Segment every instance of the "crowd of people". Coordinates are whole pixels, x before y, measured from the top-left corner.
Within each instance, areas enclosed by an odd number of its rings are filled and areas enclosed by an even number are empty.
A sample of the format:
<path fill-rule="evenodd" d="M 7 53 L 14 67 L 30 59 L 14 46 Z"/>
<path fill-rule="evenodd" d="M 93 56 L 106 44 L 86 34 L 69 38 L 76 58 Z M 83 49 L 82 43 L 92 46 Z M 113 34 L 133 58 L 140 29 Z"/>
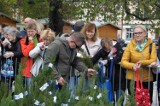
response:
<path fill-rule="evenodd" d="M 111 60 L 111 55 L 114 62 L 114 68 L 112 74 L 108 71 L 104 71 L 105 80 L 110 74 L 112 78 L 113 91 L 117 93 L 116 100 L 121 96 L 122 92 L 124 92 L 126 88 L 130 89 L 130 84 L 131 80 L 136 81 L 135 75 L 137 70 L 141 70 L 140 78 L 145 88 L 150 90 L 150 100 L 152 103 L 152 97 L 154 76 L 152 72 L 150 74 L 147 67 L 149 65 L 155 66 L 160 65 L 158 61 L 160 57 L 160 36 L 159 38 L 158 49 L 157 51 L 156 46 L 151 39 L 147 37 L 147 29 L 142 25 L 138 25 L 133 29 L 134 37 L 127 46 L 124 51 L 120 42 L 113 43 L 115 39 L 107 38 L 99 39 L 98 29 L 95 24 L 90 22 L 78 22 L 74 25 L 80 25 L 73 27 L 73 31 L 69 33 L 63 33 L 57 36 L 54 31 L 49 28 L 45 29 L 43 25 L 35 20 L 31 18 L 27 17 L 24 21 L 24 25 L 25 27 L 23 31 L 18 31 L 15 27 L 3 25 L 0 25 L 0 29 L 1 49 L 0 53 L 1 65 L 0 64 L 1 70 L 4 70 L 4 63 L 5 65 L 8 59 L 12 60 L 14 72 L 11 78 L 11 84 L 19 73 L 18 69 L 20 62 L 23 66 L 22 75 L 24 78 L 24 83 L 28 88 L 28 92 L 32 84 L 32 77 L 38 76 L 39 72 L 45 67 L 50 68 L 53 72 L 53 80 L 57 80 L 60 90 L 68 81 L 71 91 L 71 96 L 73 96 L 76 88 L 77 82 L 75 82 L 75 77 L 81 80 L 81 73 L 85 73 L 86 77 L 85 81 L 87 90 L 90 85 L 90 76 L 96 75 L 97 71 L 91 68 L 93 67 L 88 67 L 78 58 L 84 58 L 77 54 L 88 56 L 93 64 L 103 63 L 106 68 L 106 70 L 110 70 Z M 10 78 L 3 77 L 6 75 L 1 77 L 1 81 L 5 81 Z M 150 52 L 150 47 L 152 48 Z"/>

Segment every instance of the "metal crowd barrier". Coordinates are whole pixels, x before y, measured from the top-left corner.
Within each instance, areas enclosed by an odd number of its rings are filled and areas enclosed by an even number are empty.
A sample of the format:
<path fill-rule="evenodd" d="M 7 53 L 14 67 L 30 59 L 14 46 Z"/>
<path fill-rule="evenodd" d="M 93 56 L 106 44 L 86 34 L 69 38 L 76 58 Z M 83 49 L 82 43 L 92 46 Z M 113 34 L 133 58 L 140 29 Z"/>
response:
<path fill-rule="evenodd" d="M 151 82 L 152 83 L 156 82 L 157 83 L 156 86 L 158 93 L 155 94 L 157 95 L 153 95 L 154 94 L 152 93 L 153 96 L 152 97 L 152 99 L 153 101 L 151 101 L 157 104 L 153 104 L 153 106 L 158 106 L 160 105 L 156 102 L 159 101 L 160 99 L 160 77 L 159 79 L 160 75 L 159 77 L 160 73 L 160 66 L 154 67 L 153 68 L 150 64 L 149 66 L 145 67 L 148 68 L 149 72 L 148 70 L 148 78 L 150 81 L 150 75 L 153 74 L 153 76 L 154 81 L 152 82 L 148 81 L 148 89 L 149 89 L 151 88 Z M 124 82 L 122 82 L 122 77 L 123 77 L 122 73 L 123 75 L 122 71 L 125 71 L 125 74 L 127 74 L 128 70 L 124 69 L 126 70 L 122 70 L 122 69 L 121 65 L 119 69 L 120 70 L 115 70 L 115 68 L 113 68 L 113 72 L 112 83 L 113 81 L 112 86 L 113 90 L 114 89 L 117 82 L 115 82 L 116 77 L 115 79 L 114 75 L 115 75 L 117 71 L 119 71 L 119 79 L 118 77 L 119 83 L 118 81 L 119 85 L 119 90 L 117 91 L 123 91 L 123 93 L 124 93 L 126 89 L 131 89 L 129 88 L 128 87 L 128 82 L 126 78 L 125 77 L 125 88 L 126 88 L 124 91 L 124 87 L 122 85 Z M 116 98 L 118 95 L 118 97 L 122 94 L 116 94 L 115 90 L 114 92 L 115 100 L 115 104 L 117 100 Z M 157 71 L 156 75 L 155 73 L 154 75 L 152 71 L 154 69 L 158 70 Z M 136 72 L 134 72 L 134 77 L 136 77 Z M 158 99 L 159 100 L 155 101 L 153 99 L 154 98 Z M 153 90 L 152 92 L 155 92 L 154 91 L 154 89 L 154 88 L 151 89 Z M 134 80 L 134 84 L 135 86 L 135 82 Z M 153 85 L 152 87 L 153 87 L 155 86 L 152 84 Z M 143 71 L 143 70 L 144 69 L 140 70 Z M 158 72 L 159 69 L 159 74 Z M 124 76 L 126 77 L 126 75 Z M 116 104 L 114 105 L 116 106 Z M 143 78 L 143 75 L 142 76 Z"/>
<path fill-rule="evenodd" d="M 2 83 L 3 82 L 8 84 L 8 89 L 11 90 L 11 87 L 12 87 L 12 83 L 15 80 L 17 74 L 19 74 L 17 73 L 19 68 L 18 68 L 20 63 L 17 61 L 18 60 L 16 57 L 15 61 L 12 64 L 15 64 L 13 65 L 14 68 L 13 69 L 14 70 L 14 73 L 13 76 L 9 76 L 9 77 L 7 77 L 2 75 L 2 70 L 4 70 L 3 72 L 6 72 L 7 75 L 7 73 L 6 70 L 4 68 L 2 68 L 4 64 L 4 61 L 1 59 L 1 61 L 0 61 L 0 81 Z M 8 68 L 10 68 L 9 66 Z M 9 71 L 8 73 L 10 73 Z M 10 70 L 10 69 L 7 69 Z M 7 66 L 6 66 L 7 67 Z"/>
<path fill-rule="evenodd" d="M 112 83 L 113 81 L 112 86 L 114 90 L 116 84 L 118 83 L 114 81 L 117 79 L 114 77 L 117 72 L 119 71 L 119 79 L 118 80 L 119 88 L 118 88 L 120 92 L 122 89 L 122 87 L 124 88 L 124 86 L 122 86 L 122 82 L 123 83 L 125 83 L 125 89 L 126 87 L 127 89 L 127 85 L 128 83 L 126 78 L 125 80 L 125 81 L 126 82 L 122 81 L 122 76 L 124 76 L 123 74 L 124 72 L 121 71 L 124 71 L 124 69 L 122 70 L 122 68 L 120 64 L 119 65 L 119 70 L 115 70 L 115 65 L 113 69 L 113 74 L 112 81 Z M 3 82 L 8 83 L 8 87 L 10 91 L 11 89 L 11 87 L 13 80 L 11 77 L 7 78 L 5 78 L 0 75 L 0 81 Z M 158 83 L 157 86 L 158 89 L 157 90 L 159 91 L 159 93 L 157 94 L 160 99 L 160 87 L 159 89 L 158 86 L 160 86 L 160 81 L 158 77 L 159 77 L 158 74 L 160 75 L 158 72 L 159 69 L 160 71 L 160 66 L 158 66 L 157 68 L 156 79 L 155 77 L 156 80 L 155 81 L 159 82 L 159 85 Z M 15 69 L 13 70 L 18 70 L 19 68 L 18 69 L 19 65 L 19 62 L 18 64 L 17 60 L 16 58 L 16 63 L 14 63 L 15 65 Z M 151 73 L 152 75 L 152 68 L 154 67 L 150 66 L 147 66 L 147 67 L 149 70 L 149 77 L 150 75 Z M 121 95 L 119 93 L 117 96 L 116 92 L 114 92 L 115 100 L 116 101 L 118 100 L 116 98 Z M 14 76 L 15 78 L 17 74 L 18 73 L 15 73 L 19 71 L 15 71 Z M 1 66 L 2 66 L 3 64 L 1 60 L 0 65 Z M 150 88 L 150 83 L 149 81 L 148 88 Z M 127 74 L 127 70 L 125 70 L 125 73 L 126 74 Z M 0 72 L 2 69 L 2 67 L 1 67 L 0 68 Z M 134 75 L 135 77 L 135 72 Z M 125 78 L 126 76 L 125 74 Z M 124 93 L 124 90 L 123 91 Z"/>

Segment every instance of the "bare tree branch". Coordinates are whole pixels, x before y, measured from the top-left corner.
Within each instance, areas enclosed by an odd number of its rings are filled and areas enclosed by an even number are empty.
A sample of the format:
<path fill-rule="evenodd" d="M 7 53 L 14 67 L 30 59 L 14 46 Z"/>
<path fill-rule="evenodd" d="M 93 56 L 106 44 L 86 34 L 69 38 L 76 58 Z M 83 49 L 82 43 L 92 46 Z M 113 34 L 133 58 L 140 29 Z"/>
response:
<path fill-rule="evenodd" d="M 125 12 L 128 16 L 129 15 L 133 16 L 142 21 L 152 20 L 159 19 L 160 19 L 160 17 L 154 17 L 156 18 L 150 17 L 142 17 L 137 14 L 131 13 L 130 10 L 127 6 L 127 0 L 125 0 L 124 6 L 125 8 Z M 154 4 L 159 8 L 160 8 L 160 5 L 158 4 Z"/>

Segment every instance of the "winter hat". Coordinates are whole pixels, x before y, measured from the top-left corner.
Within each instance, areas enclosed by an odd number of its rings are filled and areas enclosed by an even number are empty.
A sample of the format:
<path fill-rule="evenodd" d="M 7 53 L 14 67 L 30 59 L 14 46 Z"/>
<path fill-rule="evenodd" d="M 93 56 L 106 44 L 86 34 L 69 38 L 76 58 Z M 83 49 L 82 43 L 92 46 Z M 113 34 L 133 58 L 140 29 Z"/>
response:
<path fill-rule="evenodd" d="M 74 31 L 76 32 L 80 32 L 84 25 L 84 21 L 79 21 L 75 23 L 73 27 Z"/>

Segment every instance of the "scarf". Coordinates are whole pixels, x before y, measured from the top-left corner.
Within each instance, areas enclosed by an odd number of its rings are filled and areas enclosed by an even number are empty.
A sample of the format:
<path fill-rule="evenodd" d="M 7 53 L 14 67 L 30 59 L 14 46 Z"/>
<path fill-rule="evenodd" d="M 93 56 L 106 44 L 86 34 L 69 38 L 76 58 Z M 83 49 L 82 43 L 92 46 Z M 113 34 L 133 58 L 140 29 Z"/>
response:
<path fill-rule="evenodd" d="M 139 44 L 137 41 L 136 46 L 136 50 L 140 52 L 142 52 L 147 42 L 147 38 L 146 40 L 145 38 L 142 44 Z"/>
<path fill-rule="evenodd" d="M 37 44 L 38 42 L 38 40 L 35 34 L 33 41 L 34 45 L 35 48 Z"/>
<path fill-rule="evenodd" d="M 33 41 L 34 45 L 35 48 L 37 46 L 38 40 L 35 34 Z M 33 59 L 34 61 L 35 62 L 37 58 L 37 57 Z"/>

